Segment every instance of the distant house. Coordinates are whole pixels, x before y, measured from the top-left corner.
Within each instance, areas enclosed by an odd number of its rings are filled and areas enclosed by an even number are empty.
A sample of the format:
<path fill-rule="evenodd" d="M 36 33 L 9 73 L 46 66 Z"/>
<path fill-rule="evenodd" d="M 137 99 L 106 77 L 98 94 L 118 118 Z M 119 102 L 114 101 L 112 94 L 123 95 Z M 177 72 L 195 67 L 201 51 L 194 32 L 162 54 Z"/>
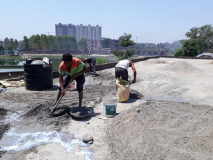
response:
<path fill-rule="evenodd" d="M 89 52 L 89 54 L 98 54 L 101 52 L 102 44 L 101 46 L 101 41 L 97 40 L 87 40 L 87 48 Z"/>
<path fill-rule="evenodd" d="M 123 50 L 125 48 L 119 45 L 119 40 L 117 39 L 112 39 L 110 45 L 111 50 L 115 49 L 119 50 Z"/>
<path fill-rule="evenodd" d="M 19 55 L 19 50 L 13 50 L 14 55 Z"/>
<path fill-rule="evenodd" d="M 4 45 L 8 45 L 10 42 L 8 38 L 6 37 L 4 40 Z"/>
<path fill-rule="evenodd" d="M 111 54 L 111 49 L 109 48 L 103 48 L 102 50 L 102 54 L 106 54 L 107 55 Z"/>
<path fill-rule="evenodd" d="M 10 54 L 11 52 L 11 50 L 4 50 L 4 54 Z"/>

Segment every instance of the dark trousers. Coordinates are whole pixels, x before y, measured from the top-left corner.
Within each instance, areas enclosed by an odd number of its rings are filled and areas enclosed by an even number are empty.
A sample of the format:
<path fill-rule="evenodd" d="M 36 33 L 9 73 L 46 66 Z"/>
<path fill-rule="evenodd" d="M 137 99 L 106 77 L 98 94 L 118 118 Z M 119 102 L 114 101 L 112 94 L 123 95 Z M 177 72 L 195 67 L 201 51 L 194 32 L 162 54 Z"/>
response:
<path fill-rule="evenodd" d="M 115 67 L 115 76 L 116 80 L 118 77 L 123 79 L 124 80 L 128 81 L 128 73 L 127 69 L 122 68 L 118 67 Z"/>
<path fill-rule="evenodd" d="M 75 78 L 75 79 L 77 83 L 77 90 L 79 91 L 83 91 L 83 86 L 85 82 L 85 79 L 84 74 L 81 74 L 81 75 Z M 64 88 L 66 88 L 68 84 L 71 79 L 71 76 L 67 75 L 65 75 L 64 80 Z M 61 88 L 58 89 L 61 90 Z"/>

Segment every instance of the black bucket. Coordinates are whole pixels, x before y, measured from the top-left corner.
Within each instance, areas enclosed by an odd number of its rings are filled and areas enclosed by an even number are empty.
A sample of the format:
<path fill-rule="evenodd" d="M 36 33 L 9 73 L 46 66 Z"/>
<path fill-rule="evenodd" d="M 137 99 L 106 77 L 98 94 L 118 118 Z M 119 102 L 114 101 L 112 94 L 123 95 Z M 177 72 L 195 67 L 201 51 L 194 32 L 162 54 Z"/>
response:
<path fill-rule="evenodd" d="M 52 63 L 49 64 L 44 66 L 41 62 L 41 64 L 30 64 L 35 60 L 29 59 L 31 60 L 26 60 L 26 64 L 24 64 L 24 75 L 25 85 L 25 89 L 30 90 L 38 91 L 40 90 L 51 89 L 53 86 L 53 80 L 52 67 Z"/>

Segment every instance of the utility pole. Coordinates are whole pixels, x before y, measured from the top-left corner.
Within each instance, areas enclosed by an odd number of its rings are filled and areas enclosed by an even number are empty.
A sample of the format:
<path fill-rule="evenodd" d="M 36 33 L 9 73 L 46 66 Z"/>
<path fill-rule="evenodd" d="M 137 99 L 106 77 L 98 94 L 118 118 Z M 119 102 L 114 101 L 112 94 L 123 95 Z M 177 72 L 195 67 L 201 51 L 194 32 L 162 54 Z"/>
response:
<path fill-rule="evenodd" d="M 48 33 L 48 37 L 49 35 L 49 33 L 55 33 L 53 32 L 45 32 Z"/>
<path fill-rule="evenodd" d="M 139 37 L 136 37 L 136 44 L 137 42 L 137 38 Z"/>

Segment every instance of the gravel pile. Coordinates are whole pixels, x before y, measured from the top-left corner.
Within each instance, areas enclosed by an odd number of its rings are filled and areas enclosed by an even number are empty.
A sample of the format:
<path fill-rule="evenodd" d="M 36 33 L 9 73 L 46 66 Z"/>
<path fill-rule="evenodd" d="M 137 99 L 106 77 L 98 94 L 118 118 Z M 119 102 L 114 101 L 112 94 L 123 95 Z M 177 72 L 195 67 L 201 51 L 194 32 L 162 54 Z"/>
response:
<path fill-rule="evenodd" d="M 167 62 L 163 60 L 157 59 L 150 59 L 144 62 L 149 63 L 163 64 L 167 64 Z"/>
<path fill-rule="evenodd" d="M 172 63 L 164 67 L 162 67 L 163 70 L 176 72 L 191 73 L 197 73 L 201 72 L 201 70 L 192 65 L 191 64 L 184 61 L 178 61 L 173 63 Z"/>

